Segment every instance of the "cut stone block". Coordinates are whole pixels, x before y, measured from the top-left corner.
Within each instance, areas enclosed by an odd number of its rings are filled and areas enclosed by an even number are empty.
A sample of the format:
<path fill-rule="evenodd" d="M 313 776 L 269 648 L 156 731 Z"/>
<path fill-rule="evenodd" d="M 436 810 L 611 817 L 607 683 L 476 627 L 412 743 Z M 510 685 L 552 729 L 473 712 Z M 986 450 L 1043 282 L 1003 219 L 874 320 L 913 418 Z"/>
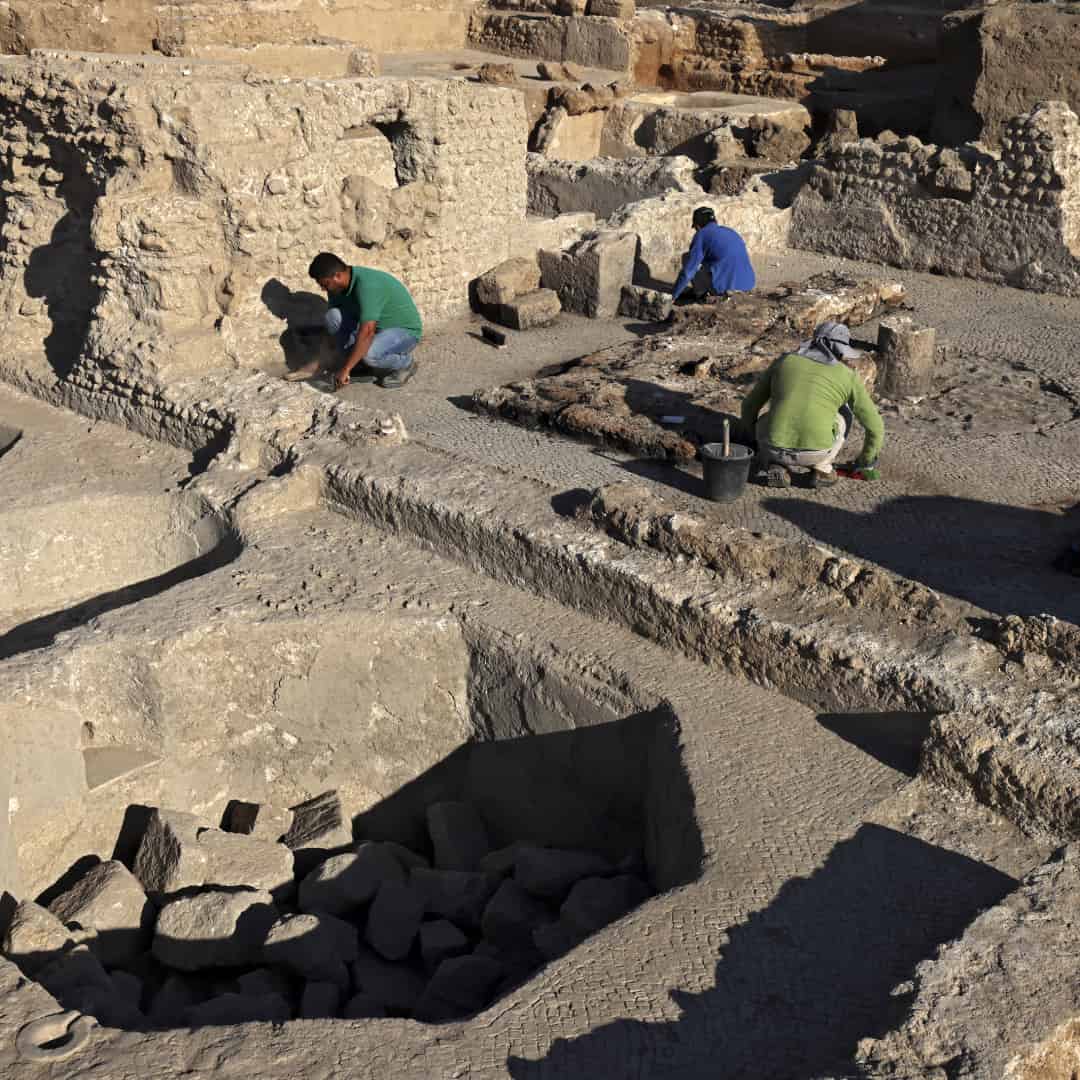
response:
<path fill-rule="evenodd" d="M 481 860 L 479 868 L 483 873 L 499 878 L 506 877 L 512 875 L 517 857 L 523 846 L 519 844 L 514 844 L 489 853 Z"/>
<path fill-rule="evenodd" d="M 635 0 L 589 0 L 587 10 L 588 15 L 614 18 L 624 20 L 630 20 L 634 18 L 636 13 L 636 5 Z"/>
<path fill-rule="evenodd" d="M 168 977 L 153 997 L 149 1013 L 150 1024 L 157 1027 L 169 1027 L 180 1026 L 186 1022 L 188 1011 L 191 1007 L 200 1003 L 206 998 L 206 992 L 202 985 L 188 976 L 173 974 Z"/>
<path fill-rule="evenodd" d="M 229 1025 L 253 1022 L 284 1023 L 292 1019 L 292 1011 L 287 1000 L 276 994 L 253 996 L 228 993 L 190 1007 L 186 1012 L 185 1023 L 192 1028 L 214 1025 Z"/>
<path fill-rule="evenodd" d="M 540 251 L 539 256 L 544 288 L 557 291 L 563 309 L 593 317 L 614 317 L 619 309 L 623 287 L 633 279 L 639 237 L 629 232 L 606 232 L 582 241 L 565 251 Z"/>
<path fill-rule="evenodd" d="M 373 996 L 365 993 L 357 993 L 347 1002 L 342 1013 L 344 1019 L 351 1020 L 384 1018 L 386 1014 L 386 1007 Z"/>
<path fill-rule="evenodd" d="M 197 971 L 209 968 L 257 964 L 261 958 L 262 944 L 278 913 L 268 892 L 260 891 L 233 891 L 211 890 L 196 895 L 178 898 L 165 905 L 158 918 L 153 944 L 153 954 L 163 965 L 183 971 Z"/>
<path fill-rule="evenodd" d="M 485 939 L 499 946 L 511 947 L 524 944 L 532 944 L 534 929 L 555 920 L 555 916 L 543 903 L 523 890 L 517 883 L 511 880 L 505 880 L 486 907 L 482 921 L 482 931 Z"/>
<path fill-rule="evenodd" d="M 614 868 L 603 857 L 589 852 L 531 847 L 522 847 L 516 862 L 514 880 L 522 888 L 535 896 L 561 900 L 576 882 L 584 878 L 614 873 Z"/>
<path fill-rule="evenodd" d="M 353 984 L 355 989 L 378 1002 L 387 1009 L 404 1012 L 412 1012 L 424 991 L 426 984 L 422 976 L 406 965 L 387 962 L 367 947 L 362 947 L 352 968 Z"/>
<path fill-rule="evenodd" d="M 427 823 L 433 846 L 435 867 L 442 870 L 474 871 L 478 869 L 481 861 L 492 850 L 486 826 L 476 809 L 470 804 L 462 802 L 442 802 L 429 805 L 427 812 Z"/>
<path fill-rule="evenodd" d="M 189 887 L 202 885 L 206 881 L 207 854 L 198 841 L 198 832 L 209 824 L 195 815 L 179 811 L 156 809 L 151 816 L 141 841 L 134 864 L 134 873 L 148 894 L 160 898 Z"/>
<path fill-rule="evenodd" d="M 909 316 L 892 316 L 879 323 L 877 362 L 881 377 L 881 393 L 891 398 L 919 397 L 928 394 L 932 388 L 932 379 L 936 356 L 936 331 L 932 328 L 917 326 Z"/>
<path fill-rule="evenodd" d="M 562 309 L 557 293 L 549 289 L 541 289 L 521 296 L 511 303 L 499 306 L 495 320 L 515 330 L 526 330 L 549 325 L 557 319 Z"/>
<path fill-rule="evenodd" d="M 458 927 L 446 920 L 437 920 L 422 924 L 420 931 L 420 947 L 425 967 L 429 970 L 435 970 L 444 959 L 469 953 L 469 939 Z"/>
<path fill-rule="evenodd" d="M 290 809 L 270 805 L 244 802 L 235 802 L 231 805 L 227 831 L 250 836 L 256 839 L 280 842 L 293 826 L 294 812 Z"/>
<path fill-rule="evenodd" d="M 461 926 L 469 928 L 478 928 L 486 906 L 499 882 L 485 874 L 460 871 L 433 870 L 418 868 L 412 871 L 410 881 L 424 899 L 426 914 L 447 919 Z"/>
<path fill-rule="evenodd" d="M 344 988 L 349 986 L 348 965 L 356 959 L 358 954 L 357 930 L 352 925 L 329 915 L 300 914 L 279 919 L 266 935 L 263 956 L 265 962 L 308 980 L 331 982 Z"/>
<path fill-rule="evenodd" d="M 533 940 L 536 948 L 545 959 L 554 960 L 564 955 L 581 942 L 582 936 L 561 921 L 557 921 L 534 929 Z"/>
<path fill-rule="evenodd" d="M 94 988 L 108 994 L 114 993 L 114 985 L 97 956 L 86 947 L 82 946 L 63 954 L 38 971 L 37 981 L 59 1000 L 67 1001 L 75 990 L 83 988 Z"/>
<path fill-rule="evenodd" d="M 416 867 L 430 867 L 430 860 L 424 856 L 398 843 L 391 841 L 382 841 L 379 846 L 394 855 L 405 869 L 409 871 Z"/>
<path fill-rule="evenodd" d="M 375 843 L 360 844 L 356 852 L 332 856 L 313 870 L 301 883 L 299 891 L 299 906 L 302 911 L 311 912 L 321 911 L 334 915 L 344 914 L 371 900 L 383 884 L 393 882 L 404 885 L 408 877 L 400 859 L 387 845 Z"/>
<path fill-rule="evenodd" d="M 489 1003 L 495 989 L 507 973 L 499 961 L 483 956 L 471 955 L 445 960 L 440 964 L 413 1013 L 416 1019 L 428 1022 L 440 1022 L 459 1018 L 478 1011 Z"/>
<path fill-rule="evenodd" d="M 204 830 L 199 835 L 199 841 L 207 855 L 206 884 L 221 887 L 244 887 L 265 890 L 278 900 L 286 899 L 294 890 L 293 865 L 293 852 L 283 844 L 216 830 Z"/>
<path fill-rule="evenodd" d="M 64 953 L 74 948 L 77 943 L 73 938 L 72 933 L 52 912 L 34 902 L 24 900 L 16 907 L 3 940 L 3 954 L 20 967 L 25 974 L 32 978 L 36 976 L 37 972 Z"/>
<path fill-rule="evenodd" d="M 332 983 L 308 981 L 305 986 L 302 993 L 298 1017 L 305 1019 L 313 1019 L 334 1018 L 338 1016 L 341 1008 L 342 988 Z"/>
<path fill-rule="evenodd" d="M 291 995 L 291 987 L 289 978 L 282 973 L 268 968 L 258 968 L 236 977 L 236 983 L 242 993 L 254 996 L 263 996 L 271 994 L 278 994 L 287 998 Z"/>
<path fill-rule="evenodd" d="M 154 910 L 138 880 L 119 861 L 108 861 L 95 866 L 70 890 L 50 903 L 50 911 L 65 923 L 96 931 L 97 935 L 93 948 L 103 963 L 109 966 L 121 966 L 146 950 Z"/>
<path fill-rule="evenodd" d="M 367 942 L 387 960 L 399 960 L 407 955 L 419 930 L 425 909 L 424 899 L 417 890 L 407 883 L 385 882 L 379 890 L 368 914 L 365 935 Z"/>
<path fill-rule="evenodd" d="M 660 322 L 666 320 L 672 309 L 672 299 L 671 294 L 634 285 L 623 285 L 618 311 L 623 316 L 649 322 Z"/>
<path fill-rule="evenodd" d="M 339 797 L 337 791 L 329 791 L 293 807 L 293 824 L 282 841 L 293 850 L 311 847 L 328 849 L 352 845 L 352 831 L 344 822 Z"/>
<path fill-rule="evenodd" d="M 540 270 L 535 258 L 517 257 L 505 261 L 482 275 L 476 280 L 476 297 L 481 304 L 488 305 L 508 304 L 518 297 L 538 289 L 540 285 Z"/>
<path fill-rule="evenodd" d="M 640 879 L 626 874 L 615 878 L 588 878 L 576 883 L 560 910 L 561 921 L 569 928 L 584 937 L 601 929 L 625 915 L 652 895 L 652 890 Z"/>
<path fill-rule="evenodd" d="M 120 970 L 109 973 L 117 997 L 127 1005 L 136 1009 L 141 1008 L 144 986 L 142 979 L 132 973 Z"/>

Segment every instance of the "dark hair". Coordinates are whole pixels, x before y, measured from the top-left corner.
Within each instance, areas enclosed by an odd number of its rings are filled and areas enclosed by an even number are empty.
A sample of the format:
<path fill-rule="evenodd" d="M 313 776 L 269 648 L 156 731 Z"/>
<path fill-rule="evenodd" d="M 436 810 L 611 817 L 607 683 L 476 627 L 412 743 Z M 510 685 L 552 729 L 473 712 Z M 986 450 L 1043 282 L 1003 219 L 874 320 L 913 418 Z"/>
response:
<path fill-rule="evenodd" d="M 350 268 L 336 254 L 322 252 L 313 259 L 309 268 L 309 276 L 316 281 L 324 280 L 342 271 L 346 271 Z"/>
<path fill-rule="evenodd" d="M 696 227 L 703 227 L 715 221 L 715 213 L 710 207 L 705 206 L 694 209 L 692 220 L 692 224 Z"/>

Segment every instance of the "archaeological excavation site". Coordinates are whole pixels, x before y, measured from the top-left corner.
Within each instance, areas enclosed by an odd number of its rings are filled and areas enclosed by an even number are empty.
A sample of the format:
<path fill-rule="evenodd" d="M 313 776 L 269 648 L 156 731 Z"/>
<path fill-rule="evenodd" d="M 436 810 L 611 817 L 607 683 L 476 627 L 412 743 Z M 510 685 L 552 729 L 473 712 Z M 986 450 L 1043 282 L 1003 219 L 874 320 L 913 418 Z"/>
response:
<path fill-rule="evenodd" d="M 1061 0 L 442 0 L 7 0 L 0 16 L 0 1080 L 1078 1080 L 1080 1062 L 1080 6 Z"/>

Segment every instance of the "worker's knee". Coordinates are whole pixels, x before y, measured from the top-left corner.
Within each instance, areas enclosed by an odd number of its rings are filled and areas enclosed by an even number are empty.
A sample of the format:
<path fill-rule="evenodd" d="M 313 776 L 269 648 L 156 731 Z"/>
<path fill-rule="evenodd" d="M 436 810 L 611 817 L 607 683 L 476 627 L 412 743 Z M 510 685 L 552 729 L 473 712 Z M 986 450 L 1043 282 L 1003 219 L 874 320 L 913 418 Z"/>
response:
<path fill-rule="evenodd" d="M 324 324 L 328 333 L 333 334 L 337 334 L 341 329 L 343 322 L 343 318 L 340 309 L 336 308 L 329 308 L 324 317 Z"/>

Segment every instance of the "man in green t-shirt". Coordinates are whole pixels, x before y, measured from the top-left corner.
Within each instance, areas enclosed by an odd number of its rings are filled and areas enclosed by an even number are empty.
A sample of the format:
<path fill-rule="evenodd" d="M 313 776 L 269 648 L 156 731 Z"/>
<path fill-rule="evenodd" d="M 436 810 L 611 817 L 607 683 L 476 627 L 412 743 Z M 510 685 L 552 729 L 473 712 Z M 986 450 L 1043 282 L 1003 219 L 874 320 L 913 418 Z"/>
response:
<path fill-rule="evenodd" d="M 741 421 L 748 432 L 756 432 L 758 447 L 758 480 L 773 488 L 790 486 L 790 467 L 808 468 L 812 487 L 831 486 L 836 480 L 833 462 L 842 450 L 846 436 L 845 410 L 853 413 L 865 430 L 865 441 L 856 465 L 866 476 L 875 464 L 884 440 L 884 425 L 876 407 L 858 374 L 841 361 L 858 354 L 850 345 L 850 330 L 839 322 L 825 322 L 815 329 L 812 339 L 800 344 L 797 351 L 780 357 L 761 376 L 742 404 Z M 759 414 L 767 402 L 770 410 L 759 420 Z"/>
<path fill-rule="evenodd" d="M 385 388 L 402 387 L 416 371 L 417 365 L 412 355 L 422 336 L 422 321 L 413 299 L 404 284 L 387 272 L 365 267 L 350 267 L 334 254 L 321 252 L 310 264 L 309 274 L 328 295 L 329 306 L 325 319 L 325 329 L 335 337 L 343 359 L 334 374 L 335 387 L 340 389 L 351 381 L 376 381 Z M 318 370 L 317 362 L 289 374 L 288 379 L 306 378 Z"/>

